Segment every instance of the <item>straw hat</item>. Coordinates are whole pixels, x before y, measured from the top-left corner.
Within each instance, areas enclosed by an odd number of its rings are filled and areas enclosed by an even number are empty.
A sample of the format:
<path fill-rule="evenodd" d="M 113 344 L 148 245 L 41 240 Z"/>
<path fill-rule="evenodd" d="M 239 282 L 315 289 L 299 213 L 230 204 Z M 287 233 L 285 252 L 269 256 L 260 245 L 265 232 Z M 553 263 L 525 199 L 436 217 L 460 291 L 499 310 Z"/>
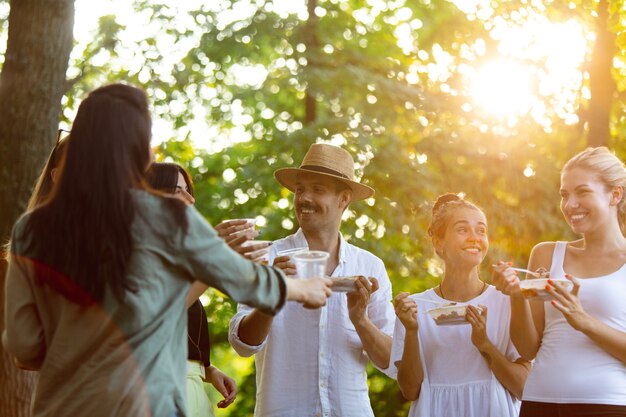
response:
<path fill-rule="evenodd" d="M 349 186 L 352 191 L 352 196 L 351 201 L 356 201 L 365 199 L 371 197 L 374 193 L 374 189 L 366 185 L 360 183 L 354 180 L 354 162 L 350 153 L 339 147 L 326 144 L 313 144 L 307 152 L 299 168 L 282 168 L 274 172 L 274 176 L 279 183 L 294 193 L 298 173 L 304 172 L 317 174 L 333 178 L 342 182 Z"/>

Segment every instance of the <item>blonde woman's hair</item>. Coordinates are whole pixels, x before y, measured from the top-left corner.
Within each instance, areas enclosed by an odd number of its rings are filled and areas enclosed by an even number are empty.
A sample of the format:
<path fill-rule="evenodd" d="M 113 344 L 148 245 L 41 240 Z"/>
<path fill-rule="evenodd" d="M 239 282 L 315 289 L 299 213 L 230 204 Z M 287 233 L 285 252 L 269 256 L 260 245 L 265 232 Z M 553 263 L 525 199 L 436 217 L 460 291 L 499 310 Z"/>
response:
<path fill-rule="evenodd" d="M 626 169 L 623 162 L 606 147 L 590 147 L 571 158 L 563 167 L 562 172 L 575 168 L 580 168 L 588 170 L 594 173 L 600 181 L 604 183 L 607 188 L 617 187 L 621 187 L 623 191 L 626 186 Z M 618 212 L 617 215 L 620 228 L 623 235 L 626 236 L 626 196 L 624 195 L 617 205 Z"/>
<path fill-rule="evenodd" d="M 428 232 L 436 252 L 439 257 L 443 257 L 437 250 L 434 240 L 437 238 L 443 240 L 453 211 L 460 208 L 468 208 L 476 210 L 482 213 L 482 209 L 473 203 L 464 199 L 459 194 L 447 193 L 438 197 L 434 204 L 432 211 L 431 221 L 428 228 Z"/>

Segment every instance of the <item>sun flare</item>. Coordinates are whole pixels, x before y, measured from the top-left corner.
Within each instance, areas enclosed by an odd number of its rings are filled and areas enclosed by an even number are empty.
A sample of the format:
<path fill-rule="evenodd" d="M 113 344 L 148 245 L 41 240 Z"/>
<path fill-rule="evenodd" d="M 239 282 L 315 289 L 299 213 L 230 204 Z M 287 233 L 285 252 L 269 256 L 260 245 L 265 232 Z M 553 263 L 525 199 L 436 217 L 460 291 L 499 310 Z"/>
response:
<path fill-rule="evenodd" d="M 577 121 L 574 105 L 579 94 L 584 91 L 582 65 L 586 57 L 589 41 L 593 39 L 578 22 L 572 20 L 559 23 L 552 22 L 543 15 L 529 16 L 522 25 L 494 25 L 491 35 L 498 43 L 499 58 L 483 63 L 471 73 L 468 82 L 468 90 L 477 107 L 496 117 L 514 119 L 525 114 L 531 114 L 534 119 L 546 127 L 550 124 L 549 119 L 555 116 L 562 119 L 567 123 L 573 123 Z"/>
<path fill-rule="evenodd" d="M 501 60 L 490 62 L 479 68 L 472 82 L 471 93 L 478 105 L 496 116 L 517 115 L 526 113 L 530 110 L 534 100 L 533 89 L 533 79 L 530 69 L 513 61 Z"/>

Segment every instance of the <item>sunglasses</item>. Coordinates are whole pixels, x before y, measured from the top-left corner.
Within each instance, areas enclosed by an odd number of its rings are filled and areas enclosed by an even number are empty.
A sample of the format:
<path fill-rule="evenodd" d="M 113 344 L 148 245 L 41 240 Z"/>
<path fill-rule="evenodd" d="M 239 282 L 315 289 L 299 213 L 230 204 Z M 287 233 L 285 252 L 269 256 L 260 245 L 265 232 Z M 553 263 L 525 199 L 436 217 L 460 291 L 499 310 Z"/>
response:
<path fill-rule="evenodd" d="M 71 132 L 68 130 L 63 129 L 59 129 L 57 135 L 56 142 L 55 146 L 57 146 L 59 143 L 64 132 L 68 134 Z"/>
<path fill-rule="evenodd" d="M 65 140 L 67 137 L 67 135 L 63 136 L 64 132 L 68 134 L 71 132 L 68 130 L 63 129 L 59 129 L 57 135 L 56 142 L 50 154 L 49 159 L 53 164 L 54 167 L 58 163 L 57 158 L 57 151 L 62 138 Z"/>

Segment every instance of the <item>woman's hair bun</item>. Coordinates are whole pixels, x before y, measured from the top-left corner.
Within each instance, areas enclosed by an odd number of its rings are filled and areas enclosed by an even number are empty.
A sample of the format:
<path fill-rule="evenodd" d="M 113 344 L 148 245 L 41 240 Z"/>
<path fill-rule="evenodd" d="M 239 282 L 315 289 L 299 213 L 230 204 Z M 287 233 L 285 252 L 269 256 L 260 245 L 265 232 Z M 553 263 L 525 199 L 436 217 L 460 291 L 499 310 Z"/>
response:
<path fill-rule="evenodd" d="M 445 193 L 447 194 L 440 195 L 437 199 L 432 209 L 432 213 L 434 216 L 436 212 L 440 210 L 443 205 L 452 201 L 459 201 L 463 199 L 457 194 L 453 193 Z"/>

